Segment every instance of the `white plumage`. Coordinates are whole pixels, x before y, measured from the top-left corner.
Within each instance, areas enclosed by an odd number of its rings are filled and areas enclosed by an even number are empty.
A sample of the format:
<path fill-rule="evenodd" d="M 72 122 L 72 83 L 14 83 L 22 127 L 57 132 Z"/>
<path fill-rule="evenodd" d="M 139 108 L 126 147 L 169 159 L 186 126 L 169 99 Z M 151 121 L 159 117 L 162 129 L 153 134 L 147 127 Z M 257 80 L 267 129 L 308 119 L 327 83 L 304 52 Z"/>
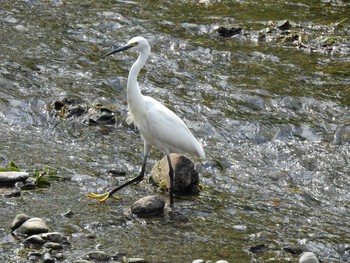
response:
<path fill-rule="evenodd" d="M 132 49 L 140 52 L 139 57 L 130 69 L 127 85 L 127 96 L 129 115 L 127 119 L 128 123 L 132 122 L 139 128 L 144 144 L 144 158 L 140 175 L 128 182 L 120 186 L 105 194 L 100 195 L 94 194 L 89 194 L 90 197 L 97 198 L 103 201 L 110 197 L 117 191 L 131 183 L 143 180 L 147 158 L 152 147 L 153 146 L 164 152 L 168 158 L 170 182 L 170 204 L 173 204 L 172 182 L 173 178 L 173 168 L 172 170 L 169 153 L 186 153 L 204 158 L 206 157 L 202 147 L 182 120 L 172 111 L 156 100 L 148 96 L 142 95 L 137 81 L 137 77 L 141 69 L 144 65 L 150 53 L 150 46 L 147 40 L 142 37 L 134 37 L 128 42 L 126 46 L 117 49 L 107 54 L 107 56 L 128 49 Z"/>

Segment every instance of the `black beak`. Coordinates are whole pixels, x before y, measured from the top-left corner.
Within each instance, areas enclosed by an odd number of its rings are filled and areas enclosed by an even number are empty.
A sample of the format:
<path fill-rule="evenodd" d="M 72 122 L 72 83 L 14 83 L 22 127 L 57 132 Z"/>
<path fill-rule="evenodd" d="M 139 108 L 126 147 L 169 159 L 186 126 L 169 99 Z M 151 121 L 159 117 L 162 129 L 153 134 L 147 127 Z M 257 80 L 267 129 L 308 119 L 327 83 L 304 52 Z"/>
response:
<path fill-rule="evenodd" d="M 109 56 L 115 53 L 130 49 L 131 48 L 134 46 L 130 45 L 126 45 L 128 46 L 124 46 L 116 49 L 106 54 L 105 56 Z"/>

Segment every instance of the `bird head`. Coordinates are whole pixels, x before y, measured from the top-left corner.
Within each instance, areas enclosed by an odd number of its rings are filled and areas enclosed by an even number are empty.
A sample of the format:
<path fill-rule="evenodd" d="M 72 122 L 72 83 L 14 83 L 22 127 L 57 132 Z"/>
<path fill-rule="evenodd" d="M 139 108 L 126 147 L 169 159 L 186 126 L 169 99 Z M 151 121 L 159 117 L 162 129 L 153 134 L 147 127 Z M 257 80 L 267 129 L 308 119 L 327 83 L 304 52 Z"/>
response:
<path fill-rule="evenodd" d="M 112 54 L 126 50 L 131 49 L 138 51 L 141 51 L 146 49 L 150 49 L 150 46 L 148 42 L 145 38 L 139 36 L 131 39 L 130 39 L 126 45 L 118 48 L 106 54 L 106 56 L 112 55 Z"/>

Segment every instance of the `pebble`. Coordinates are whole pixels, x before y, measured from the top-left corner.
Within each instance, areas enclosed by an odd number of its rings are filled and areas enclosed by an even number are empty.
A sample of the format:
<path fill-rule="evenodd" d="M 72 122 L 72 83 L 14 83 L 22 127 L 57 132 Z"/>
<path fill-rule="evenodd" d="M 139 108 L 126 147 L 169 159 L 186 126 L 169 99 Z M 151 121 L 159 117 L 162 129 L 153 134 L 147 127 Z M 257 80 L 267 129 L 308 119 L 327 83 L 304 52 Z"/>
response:
<path fill-rule="evenodd" d="M 110 260 L 110 256 L 105 253 L 106 252 L 100 251 L 93 251 L 89 252 L 87 255 L 86 254 L 84 258 L 89 259 L 87 260 L 100 261 L 108 261 Z"/>
<path fill-rule="evenodd" d="M 8 171 L 6 172 L 0 172 L 0 186 L 11 186 L 15 185 L 16 182 L 24 182 L 28 177 L 29 179 L 29 174 L 25 172 L 18 172 L 12 171 Z"/>
<path fill-rule="evenodd" d="M 63 235 L 61 233 L 57 232 L 47 232 L 49 233 L 44 233 L 40 234 L 40 238 L 41 237 L 45 240 L 47 240 L 51 242 L 55 242 L 58 243 L 62 242 L 63 238 Z"/>
<path fill-rule="evenodd" d="M 172 165 L 174 170 L 174 193 L 181 193 L 185 194 L 198 193 L 199 178 L 198 173 L 194 168 L 193 162 L 185 156 L 180 154 L 171 154 L 170 156 Z M 170 182 L 169 177 L 169 169 L 167 159 L 165 156 L 163 159 L 156 164 L 153 168 L 151 172 L 151 177 L 154 182 L 162 188 L 169 189 Z"/>
<path fill-rule="evenodd" d="M 44 233 L 48 232 L 49 230 L 45 222 L 40 218 L 30 218 L 30 219 L 24 222 L 17 230 L 18 231 L 21 233 L 29 235 Z"/>
<path fill-rule="evenodd" d="M 155 195 L 151 195 L 153 196 L 147 196 L 138 200 L 132 205 L 131 210 L 132 213 L 138 215 L 150 215 L 157 214 L 163 212 L 165 206 L 165 202 L 157 196 Z"/>
<path fill-rule="evenodd" d="M 30 216 L 29 216 L 25 214 L 18 214 L 15 218 L 11 225 L 11 231 L 13 231 L 17 229 L 19 227 L 25 222 L 30 219 Z"/>
<path fill-rule="evenodd" d="M 302 252 L 300 259 L 299 258 L 299 263 L 319 263 L 318 259 L 317 258 L 313 252 L 304 252 L 303 254 Z"/>
<path fill-rule="evenodd" d="M 63 249 L 63 248 L 62 244 L 54 242 L 49 242 L 45 244 L 45 247 L 49 249 L 55 250 L 59 250 Z"/>

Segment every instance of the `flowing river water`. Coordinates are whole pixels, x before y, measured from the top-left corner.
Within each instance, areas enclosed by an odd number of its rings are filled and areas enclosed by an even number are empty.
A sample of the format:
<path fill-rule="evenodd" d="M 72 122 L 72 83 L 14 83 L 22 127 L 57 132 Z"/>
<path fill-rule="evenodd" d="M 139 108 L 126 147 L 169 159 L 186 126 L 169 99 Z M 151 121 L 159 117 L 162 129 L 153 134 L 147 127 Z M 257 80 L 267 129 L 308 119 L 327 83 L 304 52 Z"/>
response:
<path fill-rule="evenodd" d="M 69 238 L 70 246 L 64 250 L 57 262 L 73 262 L 92 250 L 100 250 L 110 255 L 122 253 L 130 257 L 141 257 L 150 262 L 190 262 L 197 258 L 215 261 L 221 259 L 231 262 L 296 262 L 301 251 L 312 251 L 324 262 L 348 262 L 350 258 L 349 156 L 350 152 L 350 51 L 349 2 L 340 0 L 308 1 L 304 0 L 278 1 L 132 1 L 25 0 L 21 1 L 0 1 L 0 166 L 6 166 L 12 159 L 22 170 L 31 171 L 47 168 L 57 171 L 63 179 L 40 191 L 26 191 L 18 198 L 0 198 L 0 259 L 6 262 L 25 262 L 26 249 L 10 235 L 10 224 L 17 214 L 22 213 L 43 218 L 53 230 L 61 232 Z M 128 179 L 139 172 L 144 146 L 137 130 L 127 125 L 126 82 L 128 71 L 138 54 L 128 51 L 104 59 L 104 54 L 137 35 L 142 35 L 150 41 L 152 49 L 148 62 L 139 77 L 142 93 L 152 96 L 172 109 L 183 119 L 203 145 L 207 156 L 205 160 L 193 159 L 200 174 L 201 192 L 198 196 L 176 199 L 174 211 L 155 218 L 125 218 L 124 212 L 133 202 L 146 195 L 157 194 L 166 200 L 167 196 L 145 181 L 139 185 L 122 190 L 123 200 L 101 205 L 85 197 L 88 192 L 102 192 L 125 179 L 108 175 L 109 170 L 124 171 Z M 50 103 L 67 97 L 83 105 L 112 105 L 116 116 L 116 125 L 96 126 L 88 125 L 78 118 L 59 118 L 51 113 Z M 259 36 L 274 29 L 277 21 L 288 19 L 295 30 L 304 36 L 301 47 Z M 219 37 L 217 30 L 220 26 L 244 28 L 239 35 L 228 38 Z M 154 148 L 151 154 L 147 170 L 164 156 Z M 63 216 L 68 210 L 72 217 Z"/>

